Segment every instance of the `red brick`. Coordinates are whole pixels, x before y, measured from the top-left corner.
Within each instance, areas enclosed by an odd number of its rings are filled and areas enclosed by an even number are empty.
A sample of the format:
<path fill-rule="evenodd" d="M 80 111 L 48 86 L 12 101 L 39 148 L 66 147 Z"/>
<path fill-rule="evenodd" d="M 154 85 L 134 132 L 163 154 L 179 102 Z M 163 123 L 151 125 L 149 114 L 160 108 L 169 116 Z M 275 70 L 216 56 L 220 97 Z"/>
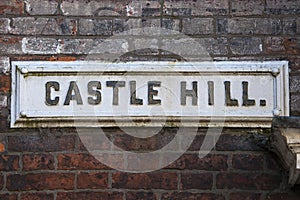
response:
<path fill-rule="evenodd" d="M 261 198 L 261 194 L 257 193 L 241 193 L 235 192 L 237 193 L 231 193 L 229 196 L 229 200 L 236 200 L 240 199 L 245 200 L 257 200 Z"/>
<path fill-rule="evenodd" d="M 112 187 L 114 188 L 135 189 L 166 189 L 168 190 L 177 189 L 178 183 L 178 177 L 176 173 L 170 172 L 158 172 L 139 174 L 134 174 L 118 172 L 119 173 L 114 173 L 112 177 Z"/>
<path fill-rule="evenodd" d="M 232 162 L 232 166 L 234 169 L 249 170 L 263 170 L 263 167 L 264 159 L 263 155 L 244 154 L 236 154 L 238 155 L 233 155 Z"/>
<path fill-rule="evenodd" d="M 82 199 L 91 200 L 123 200 L 123 193 L 119 192 L 80 192 L 72 193 L 74 192 L 66 193 L 59 192 L 57 195 L 57 196 L 56 200 L 84 200 Z"/>
<path fill-rule="evenodd" d="M 7 176 L 7 189 L 11 191 L 18 191 L 39 190 L 49 190 L 62 189 L 69 190 L 74 188 L 74 180 L 75 175 L 70 173 L 42 173 L 36 174 L 30 173 L 32 174 L 12 174 Z"/>
<path fill-rule="evenodd" d="M 104 165 L 95 158 L 90 154 L 86 153 L 80 153 L 76 154 L 60 154 L 57 156 L 58 164 L 58 169 L 63 170 L 70 170 L 74 169 L 81 170 L 93 170 L 110 169 L 110 168 Z"/>
<path fill-rule="evenodd" d="M 138 200 L 136 199 L 141 200 L 158 200 L 158 199 L 157 195 L 151 192 L 127 192 L 126 195 L 126 200 Z"/>
<path fill-rule="evenodd" d="M 213 175 L 210 173 L 182 173 L 181 176 L 181 189 L 201 189 L 205 190 L 208 189 L 212 189 L 213 183 Z"/>
<path fill-rule="evenodd" d="M 54 199 L 54 195 L 53 194 L 41 193 L 24 193 L 26 194 L 21 194 L 21 196 L 20 200 L 52 200 Z"/>
<path fill-rule="evenodd" d="M 180 192 L 176 192 L 172 193 L 166 193 L 162 194 L 161 200 L 225 200 L 224 196 L 218 194 L 210 193 L 198 193 Z"/>
<path fill-rule="evenodd" d="M 1 199 L 6 200 L 17 200 L 18 199 L 16 194 L 0 194 L 0 199 L 3 200 Z"/>
<path fill-rule="evenodd" d="M 202 158 L 199 158 L 199 153 L 194 153 L 196 154 L 185 154 L 173 163 L 167 167 L 165 168 L 176 169 L 191 169 L 205 170 L 214 171 L 227 170 L 228 166 L 227 161 L 227 155 L 209 154 Z"/>
<path fill-rule="evenodd" d="M 269 37 L 265 40 L 265 44 L 266 52 L 269 54 L 276 54 L 295 55 L 299 55 L 300 53 L 300 38 L 298 37 Z"/>
<path fill-rule="evenodd" d="M 0 92 L 10 92 L 11 84 L 11 77 L 8 75 L 0 75 Z"/>
<path fill-rule="evenodd" d="M 101 150 L 109 150 L 110 148 L 110 143 L 108 143 L 104 141 L 100 143 L 98 142 L 100 141 L 94 138 L 98 136 L 92 135 L 82 135 L 84 134 L 80 135 L 80 141 L 78 145 L 80 150 L 84 151 Z"/>
<path fill-rule="evenodd" d="M 77 179 L 77 188 L 82 189 L 104 189 L 108 188 L 108 173 L 98 172 L 92 172 L 88 173 L 82 172 L 78 174 Z"/>
<path fill-rule="evenodd" d="M 26 154 L 28 155 L 23 155 L 22 159 L 23 163 L 23 170 L 27 171 L 30 170 L 53 170 L 54 168 L 54 159 L 53 155 L 49 154 Z"/>
<path fill-rule="evenodd" d="M 70 151 L 74 150 L 75 146 L 75 136 L 73 135 L 60 135 L 62 136 L 49 135 L 43 137 L 39 135 L 22 135 L 20 136 L 8 136 L 8 150 L 10 151 L 23 152 L 50 152 L 61 151 L 65 151 L 69 150 Z"/>
<path fill-rule="evenodd" d="M 225 188 L 234 189 L 232 188 L 237 189 L 256 190 L 268 190 L 280 188 L 281 178 L 280 176 L 276 175 L 267 174 L 249 173 L 222 173 L 217 175 L 216 184 L 218 189 L 227 189 Z"/>
<path fill-rule="evenodd" d="M 1 37 L 0 38 L 0 53 L 5 54 L 22 54 L 22 37 L 15 37 L 3 36 Z"/>
<path fill-rule="evenodd" d="M 15 155 L 1 155 L 0 158 L 0 170 L 3 171 L 14 171 L 19 169 L 19 156 Z"/>
<path fill-rule="evenodd" d="M 9 15 L 13 14 L 17 15 L 25 13 L 24 12 L 24 1 L 22 0 L 1 0 L 0 3 L 0 14 L 3 15 Z"/>

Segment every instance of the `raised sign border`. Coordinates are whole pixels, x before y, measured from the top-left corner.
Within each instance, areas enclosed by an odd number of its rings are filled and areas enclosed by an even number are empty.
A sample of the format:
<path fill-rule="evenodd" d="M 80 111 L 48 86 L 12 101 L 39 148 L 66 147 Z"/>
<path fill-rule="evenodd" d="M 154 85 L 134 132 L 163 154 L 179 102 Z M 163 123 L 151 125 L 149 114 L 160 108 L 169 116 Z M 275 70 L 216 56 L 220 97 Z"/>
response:
<path fill-rule="evenodd" d="M 230 61 L 208 62 L 192 62 L 187 63 L 181 62 L 137 62 L 115 63 L 108 63 L 96 61 L 55 62 L 41 61 L 12 61 L 12 84 L 11 107 L 11 127 L 16 128 L 55 127 L 73 127 L 77 126 L 84 127 L 114 127 L 118 126 L 131 127 L 141 127 L 145 126 L 150 127 L 160 126 L 171 127 L 177 126 L 198 127 L 256 127 L 267 128 L 271 127 L 272 117 L 226 117 L 224 122 L 224 117 L 184 117 L 183 121 L 181 117 L 131 117 L 130 121 L 122 117 L 104 117 L 98 118 L 95 122 L 95 117 L 50 117 L 28 118 L 20 109 L 20 82 L 23 76 L 27 76 L 31 73 L 49 74 L 50 73 L 70 73 L 74 72 L 85 73 L 101 72 L 106 73 L 149 73 L 153 74 L 158 73 L 170 74 L 175 73 L 198 73 L 193 66 L 197 66 L 197 69 L 201 69 L 201 73 L 226 73 L 235 74 L 239 73 L 244 74 L 254 74 L 269 73 L 274 76 L 274 89 L 273 94 L 278 103 L 277 105 L 281 110 L 280 114 L 276 114 L 276 109 L 274 115 L 289 116 L 289 90 L 288 65 L 288 61 L 267 61 L 263 62 L 247 61 Z M 151 119 L 151 123 L 147 122 Z"/>

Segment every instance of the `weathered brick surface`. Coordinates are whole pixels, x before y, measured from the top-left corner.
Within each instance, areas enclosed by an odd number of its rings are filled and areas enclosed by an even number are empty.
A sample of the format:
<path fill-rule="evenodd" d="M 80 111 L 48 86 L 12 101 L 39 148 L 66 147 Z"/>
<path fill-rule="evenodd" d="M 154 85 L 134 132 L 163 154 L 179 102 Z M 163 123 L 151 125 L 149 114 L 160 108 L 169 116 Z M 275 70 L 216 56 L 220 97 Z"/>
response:
<path fill-rule="evenodd" d="M 170 0 L 165 0 L 164 7 L 164 14 L 167 15 L 178 16 L 199 15 L 203 16 L 204 15 L 221 15 L 228 14 L 229 7 L 228 0 L 210 0 L 208 1 L 194 0 L 178 1 Z"/>
<path fill-rule="evenodd" d="M 16 194 L 0 194 L 0 199 L 7 200 L 17 200 L 18 198 Z"/>
<path fill-rule="evenodd" d="M 216 180 L 216 184 L 217 188 L 222 189 L 226 188 L 233 189 L 257 190 L 271 190 L 280 187 L 281 177 L 277 175 L 268 174 L 248 173 L 222 173 L 217 175 Z"/>
<path fill-rule="evenodd" d="M 232 162 L 232 166 L 234 169 L 249 170 L 263 170 L 263 165 L 264 159 L 263 155 L 259 155 L 239 154 L 235 154 L 237 155 L 233 155 Z"/>
<path fill-rule="evenodd" d="M 158 199 L 157 195 L 156 195 L 151 192 L 127 192 L 126 195 L 126 200 L 137 200 L 135 199 L 144 200 L 158 200 Z"/>
<path fill-rule="evenodd" d="M 22 156 L 23 168 L 24 171 L 35 170 L 53 170 L 54 168 L 54 159 L 53 155 L 49 154 L 27 154 Z"/>
<path fill-rule="evenodd" d="M 13 18 L 12 21 L 12 26 L 10 30 L 10 33 L 14 34 L 31 35 L 73 35 L 77 33 L 77 24 L 76 20 L 72 19 L 56 18 L 42 18 L 26 17 L 24 18 Z"/>
<path fill-rule="evenodd" d="M 20 37 L 16 37 L 4 36 L 0 38 L 0 54 L 6 54 L 4 55 L 11 54 L 21 54 L 22 52 L 22 38 Z"/>
<path fill-rule="evenodd" d="M 213 32 L 213 19 L 211 18 L 193 18 L 191 19 L 187 18 L 189 19 L 184 19 L 182 23 L 183 23 L 183 33 L 186 34 L 198 35 L 199 34 L 212 34 Z"/>
<path fill-rule="evenodd" d="M 261 194 L 259 193 L 245 193 L 247 192 L 243 193 L 235 192 L 236 193 L 232 193 L 229 195 L 229 199 L 232 200 L 243 199 L 250 200 L 254 200 L 261 199 Z"/>
<path fill-rule="evenodd" d="M 11 77 L 8 75 L 0 75 L 0 92 L 8 92 L 10 91 L 11 83 Z"/>
<path fill-rule="evenodd" d="M 10 72 L 10 68 L 9 57 L 0 57 L 0 74 L 8 74 Z"/>
<path fill-rule="evenodd" d="M 164 200 L 195 200 L 193 199 L 202 200 L 224 200 L 225 198 L 224 196 L 219 194 L 205 193 L 198 193 L 180 192 L 175 192 L 173 193 L 165 193 L 163 194 L 161 199 Z"/>
<path fill-rule="evenodd" d="M 119 192 L 96 192 L 92 191 L 94 192 L 67 192 L 59 192 L 57 195 L 57 196 L 56 200 L 79 200 L 83 199 L 94 200 L 122 200 L 123 198 L 123 193 Z"/>
<path fill-rule="evenodd" d="M 83 153 L 77 154 L 79 153 L 74 153 L 72 154 L 60 154 L 57 156 L 58 164 L 58 169 L 63 170 L 76 170 L 74 169 L 83 170 L 95 170 L 108 169 L 108 168 L 91 155 L 88 153 Z"/>
<path fill-rule="evenodd" d="M 264 13 L 264 1 L 258 0 L 231 0 L 231 13 L 236 16 L 253 15 L 260 15 Z"/>
<path fill-rule="evenodd" d="M 75 136 L 71 135 L 55 136 L 46 136 L 44 137 L 36 135 L 23 135 L 21 136 L 9 136 L 8 139 L 8 150 L 10 151 L 23 152 L 46 152 L 61 151 L 65 151 L 69 150 L 70 151 L 74 150 L 75 146 Z"/>
<path fill-rule="evenodd" d="M 281 23 L 279 19 L 267 18 L 233 18 L 228 20 L 228 32 L 232 34 L 243 34 L 247 35 L 258 34 L 262 34 L 275 35 L 280 33 L 281 31 Z"/>
<path fill-rule="evenodd" d="M 3 15 L 10 15 L 15 14 L 19 15 L 24 13 L 24 0 L 2 0 L 0 3 L 0 14 Z"/>
<path fill-rule="evenodd" d="M 283 34 L 294 35 L 299 34 L 300 32 L 300 18 L 286 18 L 282 20 L 283 28 Z"/>
<path fill-rule="evenodd" d="M 113 188 L 134 189 L 161 189 L 172 190 L 177 189 L 178 181 L 178 176 L 176 173 L 172 172 L 155 172 L 151 173 L 135 174 L 131 174 L 127 173 L 117 172 L 112 175 L 112 186 Z"/>
<path fill-rule="evenodd" d="M 269 14 L 300 14 L 300 1 L 298 0 L 267 0 L 266 3 L 266 12 Z"/>
<path fill-rule="evenodd" d="M 300 52 L 300 38 L 298 37 L 268 37 L 265 41 L 266 51 L 267 53 L 274 54 L 281 54 L 298 55 Z"/>
<path fill-rule="evenodd" d="M 16 191 L 43 190 L 53 190 L 57 189 L 70 190 L 74 188 L 75 175 L 70 173 L 40 173 L 36 174 L 12 174 L 7 176 L 7 181 L 6 186 L 9 191 Z"/>
<path fill-rule="evenodd" d="M 108 187 L 108 173 L 98 172 L 94 172 L 88 173 L 82 172 L 77 175 L 77 188 L 82 189 L 107 189 Z"/>
<path fill-rule="evenodd" d="M 181 176 L 181 189 L 196 189 L 207 190 L 211 190 L 213 185 L 213 174 L 209 173 L 182 173 Z M 196 180 L 202 180 L 200 181 L 194 181 Z"/>
<path fill-rule="evenodd" d="M 15 171 L 19 169 L 19 156 L 15 155 L 1 155 L 0 158 L 0 170 L 3 171 Z"/>
<path fill-rule="evenodd" d="M 21 194 L 21 198 L 19 199 L 24 200 L 52 200 L 54 198 L 54 194 L 42 193 L 24 193 L 26 194 Z"/>
<path fill-rule="evenodd" d="M 227 155 L 210 154 L 202 158 L 199 158 L 199 156 L 198 152 L 194 154 L 185 154 L 173 163 L 166 168 L 172 168 L 184 170 L 182 169 L 192 169 L 214 171 L 220 171 L 227 170 L 228 166 L 227 161 L 228 158 Z"/>
<path fill-rule="evenodd" d="M 33 15 L 49 15 L 58 14 L 58 6 L 59 0 L 25 0 L 26 10 L 28 14 Z"/>
<path fill-rule="evenodd" d="M 260 54 L 262 50 L 262 39 L 257 37 L 248 38 L 246 37 L 233 37 L 230 42 L 230 48 L 233 54 L 240 55 L 253 55 Z"/>

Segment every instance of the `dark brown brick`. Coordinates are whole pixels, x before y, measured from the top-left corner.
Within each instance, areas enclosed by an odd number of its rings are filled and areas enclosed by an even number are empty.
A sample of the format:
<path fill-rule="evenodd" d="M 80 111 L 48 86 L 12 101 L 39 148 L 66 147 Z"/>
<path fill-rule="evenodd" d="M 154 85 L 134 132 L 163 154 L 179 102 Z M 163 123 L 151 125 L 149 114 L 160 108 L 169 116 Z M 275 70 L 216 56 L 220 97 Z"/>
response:
<path fill-rule="evenodd" d="M 229 156 L 225 155 L 209 154 L 202 158 L 199 158 L 199 154 L 195 153 L 196 154 L 185 154 L 182 156 L 176 161 L 167 167 L 165 168 L 176 169 L 189 169 L 193 170 L 196 169 L 201 170 L 218 171 L 223 170 L 227 170 L 228 167 L 227 162 L 227 157 Z"/>
<path fill-rule="evenodd" d="M 56 200 L 84 200 L 82 199 L 91 200 L 123 200 L 123 193 L 119 192 L 96 192 L 92 191 L 94 192 L 76 192 L 78 193 L 73 192 L 67 193 L 59 192 L 57 195 L 57 196 Z"/>
<path fill-rule="evenodd" d="M 16 194 L 0 194 L 0 199 L 3 200 L 1 199 L 6 200 L 17 200 L 18 199 Z"/>
<path fill-rule="evenodd" d="M 24 175 L 16 174 L 12 174 L 7 176 L 7 189 L 11 191 L 18 191 L 39 190 L 52 190 L 59 189 L 70 190 L 74 188 L 74 183 L 75 175 L 70 173 L 40 173 L 36 174 L 30 173 L 32 174 L 22 174 Z"/>
<path fill-rule="evenodd" d="M 238 155 L 233 155 L 232 160 L 232 166 L 234 169 L 249 170 L 263 170 L 263 167 L 264 159 L 263 155 L 243 154 L 236 154 Z"/>
<path fill-rule="evenodd" d="M 9 15 L 14 14 L 18 15 L 19 14 L 23 14 L 24 12 L 24 1 L 22 0 L 1 0 L 0 3 L 0 15 Z"/>
<path fill-rule="evenodd" d="M 158 199 L 157 195 L 151 192 L 127 192 L 126 195 L 126 200 L 138 200 L 136 199 L 141 200 L 158 200 Z"/>
<path fill-rule="evenodd" d="M 21 196 L 20 200 L 52 200 L 54 199 L 54 195 L 53 194 L 41 193 L 24 193 L 26 194 L 21 194 Z"/>
<path fill-rule="evenodd" d="M 77 177 L 77 188 L 82 189 L 104 189 L 108 188 L 108 173 L 98 172 L 92 172 L 88 173 L 80 172 Z"/>
<path fill-rule="evenodd" d="M 8 75 L 0 75 L 0 92 L 10 92 L 11 84 L 11 77 Z"/>
<path fill-rule="evenodd" d="M 229 196 L 229 200 L 235 200 L 239 199 L 243 200 L 241 199 L 246 200 L 256 200 L 261 199 L 261 194 L 257 193 L 245 193 L 237 192 L 235 193 L 231 193 Z"/>
<path fill-rule="evenodd" d="M 79 154 L 60 154 L 57 156 L 58 164 L 58 169 L 63 170 L 70 170 L 74 169 L 81 170 L 95 170 L 108 169 L 110 168 L 104 165 L 91 155 L 87 153 L 86 154 L 82 153 L 77 153 Z"/>
<path fill-rule="evenodd" d="M 176 173 L 170 172 L 158 172 L 139 174 L 134 174 L 118 172 L 119 173 L 114 173 L 112 177 L 112 187 L 114 188 L 135 189 L 166 189 L 168 190 L 177 189 L 178 183 L 178 177 Z"/>
<path fill-rule="evenodd" d="M 210 173 L 182 173 L 181 176 L 181 189 L 196 189 L 211 190 L 213 185 L 213 175 Z"/>
<path fill-rule="evenodd" d="M 216 145 L 216 150 L 221 151 L 233 151 L 237 150 L 244 151 L 260 151 L 264 150 L 259 146 L 261 146 L 259 142 L 258 144 L 257 142 L 251 134 L 250 134 L 245 133 L 240 135 L 226 134 L 221 135 Z"/>
<path fill-rule="evenodd" d="M 14 171 L 19 169 L 19 156 L 15 155 L 0 155 L 0 170 L 3 171 Z"/>
<path fill-rule="evenodd" d="M 28 155 L 23 155 L 22 159 L 23 163 L 23 170 L 27 171 L 30 170 L 53 170 L 54 168 L 54 159 L 53 155 L 49 154 L 26 154 Z"/>
<path fill-rule="evenodd" d="M 175 192 L 173 193 L 163 193 L 162 196 L 161 200 L 225 200 L 224 196 L 220 195 L 221 194 L 207 193 L 198 193 L 180 192 Z"/>
<path fill-rule="evenodd" d="M 56 136 L 52 135 L 43 137 L 38 135 L 22 135 L 18 136 L 9 136 L 8 139 L 8 150 L 10 151 L 23 152 L 45 152 L 66 151 L 70 151 L 74 150 L 75 146 L 75 136 L 73 135 L 68 135 Z"/>
<path fill-rule="evenodd" d="M 298 194 L 296 193 L 291 194 L 285 193 L 274 193 L 276 194 L 271 194 L 267 195 L 266 200 L 299 200 L 299 196 L 300 196 L 298 192 Z"/>
<path fill-rule="evenodd" d="M 217 175 L 216 184 L 218 189 L 231 189 L 235 188 L 235 189 L 256 190 L 269 190 L 276 189 L 280 187 L 281 179 L 281 177 L 277 175 L 266 174 L 248 173 L 222 173 Z"/>
<path fill-rule="evenodd" d="M 283 167 L 281 166 L 280 159 L 277 157 L 278 156 L 272 153 L 267 153 L 265 156 L 266 162 L 266 166 L 268 170 L 271 170 L 278 171 L 282 170 Z"/>
<path fill-rule="evenodd" d="M 0 174 L 0 189 L 2 189 L 4 184 L 4 179 L 3 174 Z"/>

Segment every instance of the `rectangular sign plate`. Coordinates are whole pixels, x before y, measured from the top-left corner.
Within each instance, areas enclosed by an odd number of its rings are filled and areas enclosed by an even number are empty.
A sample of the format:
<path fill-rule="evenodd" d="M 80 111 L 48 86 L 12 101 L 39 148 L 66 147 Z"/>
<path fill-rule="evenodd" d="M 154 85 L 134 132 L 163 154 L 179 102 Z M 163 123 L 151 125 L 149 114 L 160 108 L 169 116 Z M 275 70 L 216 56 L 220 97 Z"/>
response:
<path fill-rule="evenodd" d="M 11 127 L 77 127 L 148 126 L 200 126 L 204 127 L 215 126 L 238 127 L 270 127 L 273 116 L 289 116 L 288 63 L 285 61 L 259 62 L 145 62 L 110 63 L 96 61 L 52 62 L 17 61 L 12 63 L 12 104 Z"/>

